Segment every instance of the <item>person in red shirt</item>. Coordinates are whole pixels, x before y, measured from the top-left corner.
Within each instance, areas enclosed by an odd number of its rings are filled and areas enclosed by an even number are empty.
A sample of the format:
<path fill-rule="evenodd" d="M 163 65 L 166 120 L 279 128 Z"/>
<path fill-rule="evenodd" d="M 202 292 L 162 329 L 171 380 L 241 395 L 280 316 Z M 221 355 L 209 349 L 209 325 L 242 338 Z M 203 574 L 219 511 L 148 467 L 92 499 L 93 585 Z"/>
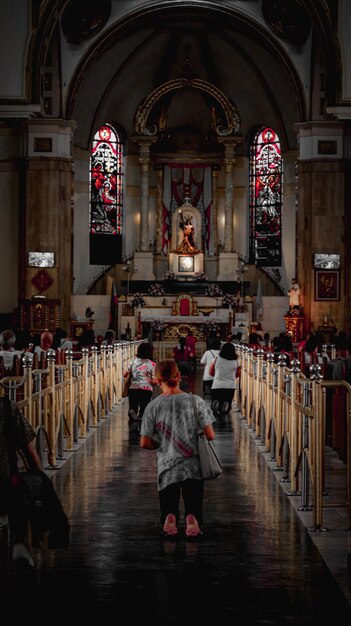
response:
<path fill-rule="evenodd" d="M 196 372 L 196 364 L 197 366 L 196 357 L 196 339 L 193 335 L 193 332 L 189 329 L 186 337 L 185 344 L 189 349 L 190 353 L 189 354 L 189 366 L 190 364 L 192 370 Z"/>
<path fill-rule="evenodd" d="M 180 335 L 178 345 L 174 347 L 173 351 L 174 359 L 176 362 L 182 376 L 187 376 L 189 372 L 189 361 L 191 352 L 190 348 L 186 344 L 186 338 Z"/>

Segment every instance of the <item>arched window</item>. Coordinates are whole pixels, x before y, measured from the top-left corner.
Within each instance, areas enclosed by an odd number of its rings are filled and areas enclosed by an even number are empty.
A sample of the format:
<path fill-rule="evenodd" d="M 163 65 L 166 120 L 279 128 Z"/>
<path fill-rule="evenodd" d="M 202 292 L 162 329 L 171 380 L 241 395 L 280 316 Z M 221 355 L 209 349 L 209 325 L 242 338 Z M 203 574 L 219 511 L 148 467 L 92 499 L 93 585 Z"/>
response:
<path fill-rule="evenodd" d="M 108 123 L 98 129 L 94 136 L 90 162 L 90 263 L 117 263 L 121 256 L 118 243 L 119 238 L 122 234 L 123 186 L 123 146 L 120 135 Z"/>
<path fill-rule="evenodd" d="M 281 225 L 282 191 L 282 184 L 283 166 L 279 139 L 273 128 L 265 127 L 256 134 L 250 148 L 250 258 L 256 265 L 276 267 L 281 265 L 281 238 L 282 234 Z"/>

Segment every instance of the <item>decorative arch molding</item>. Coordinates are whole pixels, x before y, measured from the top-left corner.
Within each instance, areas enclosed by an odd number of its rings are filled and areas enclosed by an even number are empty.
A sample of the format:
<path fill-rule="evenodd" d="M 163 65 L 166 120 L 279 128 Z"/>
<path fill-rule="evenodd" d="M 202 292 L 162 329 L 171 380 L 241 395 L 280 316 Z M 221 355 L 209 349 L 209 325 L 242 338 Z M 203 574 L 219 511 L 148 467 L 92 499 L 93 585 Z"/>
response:
<path fill-rule="evenodd" d="M 159 102 L 170 94 L 184 88 L 190 87 L 199 91 L 204 92 L 213 98 L 218 106 L 212 116 L 212 127 L 218 136 L 229 136 L 239 133 L 241 121 L 237 108 L 225 95 L 222 91 L 209 82 L 196 78 L 179 78 L 166 82 L 151 92 L 139 106 L 136 112 L 134 124 L 134 130 L 137 135 L 142 135 L 155 136 L 162 128 L 162 116 L 159 116 L 157 123 L 151 122 L 153 110 Z"/>

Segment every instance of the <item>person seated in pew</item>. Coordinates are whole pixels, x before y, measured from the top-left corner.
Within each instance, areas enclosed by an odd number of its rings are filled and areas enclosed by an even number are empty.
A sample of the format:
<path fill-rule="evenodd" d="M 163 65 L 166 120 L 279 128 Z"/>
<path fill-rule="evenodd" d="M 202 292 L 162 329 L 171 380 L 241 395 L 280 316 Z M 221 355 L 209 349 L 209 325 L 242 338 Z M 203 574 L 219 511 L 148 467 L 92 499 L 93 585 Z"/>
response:
<path fill-rule="evenodd" d="M 0 335 L 0 354 L 3 358 L 4 368 L 9 371 L 13 367 L 14 357 L 17 355 L 20 359 L 23 355 L 23 350 L 15 350 L 16 335 L 11 329 L 7 329 L 2 331 Z"/>
<path fill-rule="evenodd" d="M 45 355 L 49 349 L 52 349 L 53 339 L 53 334 L 46 330 L 41 333 L 40 338 L 40 345 L 35 346 L 34 350 L 35 351 L 33 352 L 38 354 L 38 359 L 40 360 L 44 351 Z"/>

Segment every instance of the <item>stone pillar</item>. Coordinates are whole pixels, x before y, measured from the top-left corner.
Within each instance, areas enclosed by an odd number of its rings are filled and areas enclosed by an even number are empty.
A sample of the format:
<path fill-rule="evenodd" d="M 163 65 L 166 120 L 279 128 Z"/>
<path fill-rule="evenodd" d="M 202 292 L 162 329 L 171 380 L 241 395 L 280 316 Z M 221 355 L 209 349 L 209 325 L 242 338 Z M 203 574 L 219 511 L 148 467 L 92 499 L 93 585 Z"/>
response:
<path fill-rule="evenodd" d="M 163 170 L 160 166 L 157 171 L 157 204 L 156 227 L 156 254 L 159 255 L 162 253 L 162 222 L 163 200 L 163 190 L 162 186 L 163 182 Z"/>
<path fill-rule="evenodd" d="M 218 254 L 218 170 L 212 167 L 212 226 L 213 230 L 212 231 L 213 235 L 212 236 L 213 248 L 214 254 Z"/>
<path fill-rule="evenodd" d="M 225 205 L 224 209 L 225 221 L 224 244 L 224 252 L 228 253 L 232 252 L 233 240 L 233 208 L 234 188 L 233 179 L 234 163 L 235 163 L 234 159 L 224 158 L 225 172 Z"/>
<path fill-rule="evenodd" d="M 344 292 L 344 275 L 348 254 L 348 239 L 345 235 L 345 185 L 346 167 L 344 158 L 345 150 L 344 146 L 346 129 L 342 123 L 333 121 L 309 122 L 296 125 L 298 136 L 297 191 L 297 266 L 296 277 L 301 289 L 301 304 L 304 308 L 307 333 L 313 324 L 315 329 L 322 325 L 324 317 L 332 318 L 338 329 L 344 329 L 347 313 Z M 317 253 L 338 253 L 342 257 L 339 272 L 339 300 L 316 300 L 316 282 L 319 276 L 313 265 L 313 254 Z"/>
<path fill-rule="evenodd" d="M 139 162 L 141 173 L 141 194 L 140 217 L 140 252 L 147 252 L 149 248 L 148 225 L 149 203 L 149 169 L 151 161 L 147 158 L 140 158 Z"/>
<path fill-rule="evenodd" d="M 233 226 L 234 204 L 234 175 L 235 153 L 235 145 L 240 142 L 240 138 L 228 137 L 223 138 L 218 138 L 220 142 L 224 144 L 225 153 L 224 155 L 223 164 L 225 168 L 225 191 L 224 214 L 225 219 L 224 228 L 224 252 L 229 253 L 233 251 Z"/>
<path fill-rule="evenodd" d="M 72 260 L 73 196 L 73 177 L 72 138 L 75 122 L 58 119 L 32 119 L 26 123 L 27 137 L 27 151 L 25 177 L 25 190 L 22 209 L 23 215 L 20 221 L 20 239 L 23 250 L 20 272 L 20 297 L 29 298 L 40 290 L 43 285 L 48 285 L 42 292 L 47 298 L 60 300 L 61 325 L 68 330 L 71 316 L 71 297 L 73 289 Z M 29 251 L 54 252 L 54 266 L 45 268 L 28 267 L 28 255 Z"/>

